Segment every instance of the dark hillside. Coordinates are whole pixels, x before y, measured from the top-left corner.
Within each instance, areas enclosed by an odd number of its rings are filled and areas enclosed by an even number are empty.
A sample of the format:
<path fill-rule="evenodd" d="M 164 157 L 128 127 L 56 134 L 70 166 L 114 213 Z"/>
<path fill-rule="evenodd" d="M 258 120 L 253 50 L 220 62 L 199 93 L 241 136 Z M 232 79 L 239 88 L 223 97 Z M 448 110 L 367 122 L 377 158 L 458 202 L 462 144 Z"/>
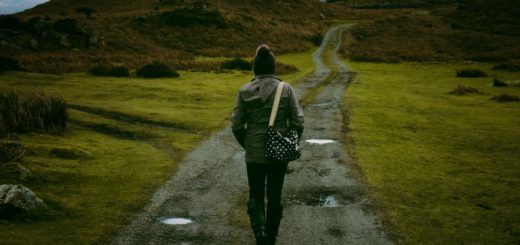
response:
<path fill-rule="evenodd" d="M 481 61 L 503 61 L 520 59 L 520 1 L 514 0 L 501 0 L 495 1 L 479 0 L 477 1 L 459 1 L 455 4 L 441 4 L 412 11 L 404 9 L 399 10 L 400 14 L 396 14 L 389 16 L 382 16 L 366 21 L 361 21 L 359 25 L 354 28 L 349 38 L 345 38 L 345 55 L 355 60 L 380 61 L 398 62 L 403 60 L 414 61 L 474 60 Z"/>
<path fill-rule="evenodd" d="M 456 29 L 469 29 L 477 31 L 488 32 L 496 34 L 511 36 L 520 36 L 520 1 L 516 0 L 496 0 L 492 1 L 488 0 L 475 0 L 471 1 L 466 1 L 457 7 L 450 13 L 441 13 L 447 15 L 448 19 Z"/>
<path fill-rule="evenodd" d="M 256 46 L 261 42 L 271 43 L 277 54 L 307 50 L 312 37 L 325 29 L 328 24 L 322 17 L 329 19 L 344 16 L 345 8 L 338 5 L 322 3 L 312 0 L 286 1 L 242 1 L 224 0 L 216 1 L 162 0 L 101 1 L 95 0 L 80 1 L 68 0 L 53 0 L 35 8 L 13 16 L 3 16 L 0 27 L 0 38 L 3 52 L 0 56 L 12 56 L 19 60 L 23 67 L 31 71 L 47 71 L 55 72 L 87 70 L 96 65 L 123 65 L 135 68 L 157 59 L 175 65 L 192 59 L 194 55 L 235 57 L 240 56 L 251 56 Z"/>

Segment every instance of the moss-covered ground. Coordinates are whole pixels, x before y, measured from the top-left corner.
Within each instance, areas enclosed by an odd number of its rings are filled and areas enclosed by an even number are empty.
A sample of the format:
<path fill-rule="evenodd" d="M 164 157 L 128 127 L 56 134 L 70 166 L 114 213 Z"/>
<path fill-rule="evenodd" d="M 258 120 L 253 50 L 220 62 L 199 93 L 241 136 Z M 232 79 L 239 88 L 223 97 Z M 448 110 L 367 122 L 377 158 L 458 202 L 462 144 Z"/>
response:
<path fill-rule="evenodd" d="M 351 143 L 349 148 L 374 198 L 381 207 L 390 226 L 394 228 L 401 244 L 517 244 L 520 240 L 520 167 L 520 102 L 499 103 L 489 99 L 494 95 L 505 93 L 520 96 L 520 87 L 497 88 L 492 86 L 492 77 L 511 81 L 520 79 L 520 73 L 492 71 L 492 64 L 435 64 L 403 63 L 397 64 L 348 62 L 349 66 L 358 73 L 357 78 L 345 92 L 344 107 L 349 119 L 347 138 Z M 478 78 L 456 78 L 456 69 L 474 68 L 484 70 L 490 77 Z M 484 95 L 470 94 L 457 96 L 449 94 L 458 84 L 483 90 Z"/>
<path fill-rule="evenodd" d="M 20 93 L 40 91 L 62 97 L 69 103 L 69 121 L 64 135 L 37 134 L 21 135 L 9 140 L 23 144 L 28 153 L 23 162 L 0 165 L 0 184 L 18 183 L 27 186 L 46 202 L 49 208 L 43 212 L 26 214 L 7 220 L 0 220 L 0 235 L 2 244 L 79 244 L 108 243 L 121 227 L 129 222 L 146 203 L 156 189 L 175 173 L 177 165 L 187 153 L 213 132 L 227 125 L 235 99 L 237 89 L 253 77 L 250 72 L 209 73 L 180 71 L 180 78 L 156 79 L 96 77 L 84 74 L 70 74 L 54 75 L 33 73 L 11 72 L 0 74 L 0 92 L 5 92 L 13 89 Z M 282 62 L 295 65 L 299 68 L 299 72 L 282 76 L 284 80 L 291 82 L 311 71 L 314 66 L 311 56 L 312 50 L 308 52 L 277 57 Z M 32 176 L 23 181 L 18 178 L 15 164 L 20 164 L 32 171 Z"/>

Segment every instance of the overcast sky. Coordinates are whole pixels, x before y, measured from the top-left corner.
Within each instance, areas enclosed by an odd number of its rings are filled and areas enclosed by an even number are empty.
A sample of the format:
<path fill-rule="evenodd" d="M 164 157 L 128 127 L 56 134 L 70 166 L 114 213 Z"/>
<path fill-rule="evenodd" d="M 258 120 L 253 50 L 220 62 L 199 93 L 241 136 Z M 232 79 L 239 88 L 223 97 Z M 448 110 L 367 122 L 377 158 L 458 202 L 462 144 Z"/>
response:
<path fill-rule="evenodd" d="M 47 0 L 0 0 L 0 14 L 9 14 L 23 11 L 24 10 L 31 8 L 37 5 L 49 1 Z"/>

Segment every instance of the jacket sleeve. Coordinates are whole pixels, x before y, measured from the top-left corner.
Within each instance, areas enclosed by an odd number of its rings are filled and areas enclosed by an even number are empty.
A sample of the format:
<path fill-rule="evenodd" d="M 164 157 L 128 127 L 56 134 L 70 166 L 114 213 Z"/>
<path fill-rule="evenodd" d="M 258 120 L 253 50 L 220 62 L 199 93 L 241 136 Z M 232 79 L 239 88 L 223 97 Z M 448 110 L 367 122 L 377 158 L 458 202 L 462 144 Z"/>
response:
<path fill-rule="evenodd" d="M 289 122 L 289 127 L 294 128 L 297 130 L 299 139 L 301 139 L 303 133 L 304 127 L 304 116 L 303 111 L 295 93 L 294 93 L 293 89 L 290 85 L 289 88 L 289 118 L 288 116 Z"/>
<path fill-rule="evenodd" d="M 246 114 L 245 105 L 244 101 L 240 98 L 240 94 L 238 91 L 235 106 L 233 110 L 231 118 L 232 124 L 232 131 L 234 136 L 238 142 L 244 148 L 244 144 L 246 132 L 245 124 L 246 126 Z"/>

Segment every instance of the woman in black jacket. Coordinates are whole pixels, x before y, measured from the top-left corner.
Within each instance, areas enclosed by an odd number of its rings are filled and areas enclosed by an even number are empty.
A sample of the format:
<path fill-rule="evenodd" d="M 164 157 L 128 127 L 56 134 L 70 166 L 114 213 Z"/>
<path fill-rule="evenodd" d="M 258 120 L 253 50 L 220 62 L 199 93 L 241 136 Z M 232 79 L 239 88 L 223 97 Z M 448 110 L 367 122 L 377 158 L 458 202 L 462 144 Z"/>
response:
<path fill-rule="evenodd" d="M 270 160 L 265 157 L 265 149 L 264 136 L 267 129 L 276 89 L 281 80 L 275 76 L 275 57 L 271 49 L 267 45 L 263 44 L 257 48 L 253 65 L 254 79 L 240 88 L 238 92 L 237 99 L 232 116 L 232 131 L 239 144 L 246 150 L 246 163 L 249 189 L 249 199 L 247 208 L 257 244 L 275 244 L 282 215 L 282 189 L 288 162 L 278 162 Z M 303 112 L 292 88 L 289 84 L 284 83 L 278 111 L 274 127 L 277 131 L 284 133 L 290 128 L 296 128 L 300 139 L 302 137 L 304 119 Z M 267 213 L 264 204 L 265 194 L 267 194 Z"/>

